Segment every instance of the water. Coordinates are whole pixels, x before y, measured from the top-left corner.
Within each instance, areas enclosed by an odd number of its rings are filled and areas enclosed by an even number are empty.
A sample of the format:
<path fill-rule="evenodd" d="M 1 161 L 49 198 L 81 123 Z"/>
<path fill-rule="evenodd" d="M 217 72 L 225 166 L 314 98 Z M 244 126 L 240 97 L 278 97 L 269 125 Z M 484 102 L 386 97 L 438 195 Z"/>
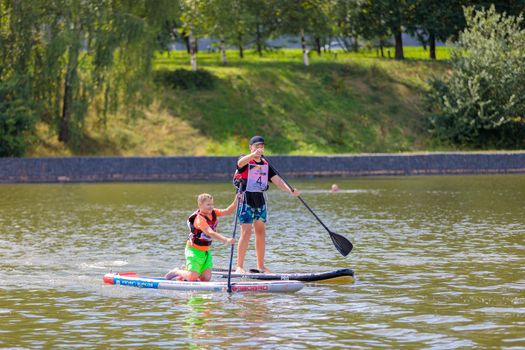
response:
<path fill-rule="evenodd" d="M 326 232 L 297 200 L 276 190 L 270 191 L 270 221 L 267 240 L 267 264 L 273 271 L 286 272 L 326 271 L 346 267 L 354 268 L 357 279 L 354 284 L 342 283 L 310 284 L 296 294 L 236 295 L 163 291 L 103 285 L 101 277 L 107 271 L 135 271 L 151 275 L 159 275 L 184 262 L 185 218 L 195 209 L 195 196 L 202 191 L 213 193 L 217 207 L 226 207 L 233 199 L 232 186 L 220 183 L 128 184 L 76 184 L 0 185 L 0 348 L 116 348 L 143 347 L 166 348 L 228 348 L 233 345 L 243 348 L 316 348 L 320 347 L 457 349 L 462 348 L 525 348 L 525 175 L 504 176 L 417 177 L 291 181 L 304 192 L 302 196 L 332 230 L 349 238 L 356 246 L 347 259 L 339 255 Z M 228 266 L 229 249 L 223 244 L 215 244 L 214 257 L 216 266 Z M 223 233 L 232 232 L 233 218 L 224 218 L 218 227 Z M 246 268 L 256 267 L 252 245 L 247 256 Z M 338 193 L 327 192 L 334 180 L 342 190 Z"/>

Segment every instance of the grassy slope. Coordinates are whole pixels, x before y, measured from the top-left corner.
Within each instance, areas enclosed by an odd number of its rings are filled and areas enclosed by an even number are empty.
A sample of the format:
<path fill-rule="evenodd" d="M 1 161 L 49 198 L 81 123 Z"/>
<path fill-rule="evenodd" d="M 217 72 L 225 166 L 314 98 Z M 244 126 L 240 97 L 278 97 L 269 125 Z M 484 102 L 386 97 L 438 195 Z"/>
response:
<path fill-rule="evenodd" d="M 130 120 L 123 115 L 111 116 L 105 129 L 98 127 L 97 117 L 91 116 L 87 122 L 89 139 L 83 144 L 81 154 L 114 155 L 233 155 L 245 152 L 248 138 L 255 134 L 265 135 L 270 152 L 284 154 L 313 154 L 367 152 L 392 152 L 434 149 L 424 129 L 422 103 L 427 81 L 433 74 L 444 74 L 446 67 L 443 63 L 419 59 L 425 53 L 420 49 L 409 49 L 405 51 L 406 56 L 412 58 L 403 62 L 375 58 L 375 52 L 364 52 L 357 54 L 327 54 L 319 57 L 315 52 L 311 56 L 311 64 L 308 68 L 302 64 L 300 51 L 295 50 L 277 51 L 260 58 L 250 52 L 244 60 L 237 59 L 235 51 L 228 52 L 228 64 L 223 66 L 217 53 L 212 54 L 200 53 L 198 59 L 199 67 L 209 70 L 219 77 L 215 89 L 208 91 L 176 91 L 165 88 L 159 88 L 153 105 L 145 109 L 143 117 Z M 72 153 L 55 141 L 54 135 L 42 127 L 40 144 L 36 146 L 31 155 L 66 155 Z M 156 69 L 190 68 L 187 54 L 178 52 L 160 55 L 156 60 Z M 437 56 L 446 57 L 447 51 L 440 51 Z"/>

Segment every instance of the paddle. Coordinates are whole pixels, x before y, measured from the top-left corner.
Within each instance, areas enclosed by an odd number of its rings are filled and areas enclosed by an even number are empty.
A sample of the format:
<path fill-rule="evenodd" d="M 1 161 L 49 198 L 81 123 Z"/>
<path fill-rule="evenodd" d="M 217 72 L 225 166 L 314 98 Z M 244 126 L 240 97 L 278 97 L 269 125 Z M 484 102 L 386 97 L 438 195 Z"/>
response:
<path fill-rule="evenodd" d="M 345 237 L 330 230 L 300 196 L 296 196 L 302 203 L 312 214 L 317 220 L 325 229 L 329 234 L 332 241 L 337 250 L 345 257 L 350 253 L 353 248 L 352 243 Z M 291 190 L 293 192 L 294 190 L 292 186 L 287 182 L 270 162 L 266 157 L 262 156 L 262 158 L 266 160 L 269 166 L 271 166 L 275 172 Z"/>
<path fill-rule="evenodd" d="M 232 292 L 231 283 L 231 278 L 232 266 L 234 250 L 235 244 L 232 244 L 231 249 L 229 265 L 228 273 L 227 288 L 227 292 L 230 293 Z M 235 238 L 238 219 L 240 208 L 239 206 L 240 202 L 240 196 L 238 196 L 237 199 L 237 204 L 233 231 L 232 236 L 233 240 Z M 236 193 L 237 193 L 237 196 L 240 192 L 239 188 Z"/>

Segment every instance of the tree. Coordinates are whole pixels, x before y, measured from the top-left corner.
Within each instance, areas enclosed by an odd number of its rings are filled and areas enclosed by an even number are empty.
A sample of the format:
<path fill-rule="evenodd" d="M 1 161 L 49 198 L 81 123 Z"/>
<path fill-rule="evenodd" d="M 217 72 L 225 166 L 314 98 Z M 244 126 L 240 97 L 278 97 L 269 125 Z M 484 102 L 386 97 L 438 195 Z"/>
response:
<path fill-rule="evenodd" d="M 372 18 L 376 18 L 366 13 L 362 5 L 361 0 L 335 0 L 332 9 L 331 14 L 334 25 L 334 31 L 338 41 L 346 51 L 352 50 L 357 51 L 358 47 L 357 38 L 365 33 L 365 28 L 369 25 Z M 375 36 L 376 33 L 369 35 L 369 37 Z"/>
<path fill-rule="evenodd" d="M 252 29 L 251 34 L 255 39 L 256 50 L 261 57 L 262 55 L 262 51 L 268 39 L 276 32 L 279 26 L 279 21 L 278 14 L 281 0 L 256 0 L 258 1 L 244 0 L 248 2 L 248 12 L 246 17 L 249 21 L 248 24 Z"/>
<path fill-rule="evenodd" d="M 28 140 L 34 128 L 35 122 L 34 113 L 31 104 L 32 103 L 23 97 L 24 93 L 20 91 L 20 86 L 24 86 L 16 79 L 13 78 L 8 81 L 0 81 L 0 157 L 17 156 L 24 156 L 27 150 Z"/>
<path fill-rule="evenodd" d="M 232 25 L 231 42 L 237 46 L 239 50 L 239 57 L 242 59 L 244 56 L 244 47 L 247 42 L 248 36 L 249 38 L 250 28 L 254 28 L 255 19 L 252 15 L 249 10 L 250 6 L 250 0 L 232 0 L 232 6 L 231 11 L 233 16 Z"/>
<path fill-rule="evenodd" d="M 105 116 L 109 107 L 117 108 L 119 100 L 125 100 L 130 107 L 142 100 L 136 94 L 149 75 L 154 50 L 158 47 L 155 38 L 164 19 L 170 12 L 169 0 L 154 1 L 74 0 L 34 0 L 28 1 L 0 0 L 2 37 L 2 48 L 5 53 L 1 59 L 0 79 L 15 77 L 26 84 L 27 98 L 34 101 L 35 111 L 41 120 L 55 126 L 60 141 L 72 146 L 83 134 L 84 118 L 90 106 L 103 106 L 100 111 Z M 103 103 L 95 103 L 94 99 L 99 95 L 103 96 Z"/>
<path fill-rule="evenodd" d="M 0 50 L 2 54 L 0 58 L 0 157 L 25 155 L 36 123 L 35 111 L 39 110 L 40 104 L 32 98 L 34 89 L 33 82 L 37 74 L 31 66 L 32 61 L 35 57 L 34 44 L 36 37 L 34 30 L 41 12 L 40 4 L 30 4 L 25 2 L 11 1 L 0 1 Z"/>
<path fill-rule="evenodd" d="M 394 36 L 395 44 L 395 58 L 399 60 L 404 59 L 402 33 L 408 28 L 413 25 L 414 21 L 416 0 L 364 0 L 362 4 L 364 13 L 367 13 L 370 17 L 372 33 L 369 29 L 366 36 L 370 37 L 375 30 L 382 41 L 387 31 Z M 366 22 L 363 24 L 366 26 Z"/>
<path fill-rule="evenodd" d="M 525 12 L 525 0 L 500 0 L 496 1 L 492 0 L 478 0 L 474 1 L 472 0 L 468 3 L 478 10 L 489 8 L 490 6 L 494 6 L 497 12 L 504 13 L 517 17 Z M 521 24 L 522 29 L 525 25 L 525 22 Z"/>
<path fill-rule="evenodd" d="M 71 140 L 70 130 L 75 134 L 75 140 L 82 133 L 84 117 L 97 92 L 103 92 L 106 100 L 103 105 L 107 106 L 113 102 L 117 105 L 120 95 L 127 101 L 142 101 L 136 94 L 142 86 L 137 82 L 144 82 L 149 75 L 154 50 L 158 48 L 154 39 L 167 13 L 167 0 L 152 2 L 145 0 L 132 2 L 103 0 L 84 2 L 80 0 L 64 0 L 65 4 L 55 1 L 56 9 L 49 15 L 59 15 L 63 23 L 58 23 L 55 36 L 51 36 L 51 45 L 57 39 L 64 53 L 58 52 L 54 54 L 66 57 L 63 78 L 62 113 L 59 125 L 59 140 L 67 143 Z M 122 88 L 123 94 L 118 92 Z"/>
<path fill-rule="evenodd" d="M 307 33 L 314 33 L 314 24 L 319 16 L 322 16 L 321 0 L 302 0 L 292 1 L 282 0 L 277 7 L 277 11 L 276 15 L 280 20 L 280 30 L 282 34 L 300 35 L 303 54 L 303 59 L 304 65 L 308 66 L 309 62 L 307 42 L 306 37 Z"/>
<path fill-rule="evenodd" d="M 181 0 L 180 4 L 181 6 L 181 14 L 180 18 L 181 22 L 181 32 L 188 36 L 190 46 L 191 66 L 193 71 L 197 71 L 197 37 L 206 35 L 208 32 L 208 26 L 209 22 L 206 21 L 205 13 L 207 4 L 207 0 Z"/>
<path fill-rule="evenodd" d="M 320 56 L 322 47 L 326 46 L 333 36 L 334 34 L 334 20 L 332 16 L 334 3 L 332 1 L 326 0 L 315 3 L 310 17 L 310 27 L 309 31 L 311 36 L 312 42 L 318 54 Z"/>
<path fill-rule="evenodd" d="M 424 46 L 429 45 L 429 57 L 436 60 L 436 40 L 445 41 L 451 37 L 458 34 L 465 26 L 465 22 L 462 10 L 462 6 L 467 4 L 467 0 L 418 0 L 415 11 L 415 19 L 410 27 L 409 32 L 417 36 Z"/>
<path fill-rule="evenodd" d="M 452 53 L 452 74 L 448 80 L 433 80 L 429 101 L 433 112 L 430 119 L 432 131 L 439 137 L 456 143 L 469 144 L 479 147 L 494 145 L 502 147 L 519 147 L 525 145 L 525 65 L 525 30 L 520 28 L 524 18 L 499 14 L 492 5 L 488 10 L 477 11 L 470 7 L 465 9 L 467 27 L 459 36 L 459 48 Z"/>
<path fill-rule="evenodd" d="M 235 1 L 231 0 L 210 0 L 205 8 L 204 8 L 209 35 L 214 36 L 219 38 L 219 46 L 221 54 L 222 63 L 227 64 L 226 51 L 226 43 L 229 38 L 235 34 L 235 28 L 236 30 L 235 22 L 238 18 L 234 12 L 234 5 Z"/>

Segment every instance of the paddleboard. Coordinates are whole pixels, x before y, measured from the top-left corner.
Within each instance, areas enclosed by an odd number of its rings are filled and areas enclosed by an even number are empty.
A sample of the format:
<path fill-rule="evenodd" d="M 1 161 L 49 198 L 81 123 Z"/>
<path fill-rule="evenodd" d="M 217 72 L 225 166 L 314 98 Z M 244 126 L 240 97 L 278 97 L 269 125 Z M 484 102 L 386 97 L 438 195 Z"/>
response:
<path fill-rule="evenodd" d="M 121 273 L 108 273 L 104 275 L 103 280 L 105 283 L 110 284 L 142 288 L 163 289 L 186 291 L 226 292 L 227 292 L 227 282 L 218 282 L 214 281 L 206 282 L 195 282 L 168 280 L 162 277 L 156 277 L 140 276 L 134 272 L 123 272 Z M 303 288 L 304 284 L 299 281 L 276 281 L 240 282 L 236 281 L 231 283 L 233 293 L 274 293 L 295 292 Z"/>
<path fill-rule="evenodd" d="M 261 273 L 256 270 L 250 270 L 250 272 L 239 274 L 241 273 L 232 273 L 231 278 L 252 279 L 269 281 L 273 280 L 290 281 L 314 282 L 323 281 L 333 281 L 342 282 L 343 280 L 353 282 L 354 271 L 346 268 L 327 272 L 313 273 Z M 217 277 L 228 278 L 228 269 L 213 269 L 212 274 Z"/>

